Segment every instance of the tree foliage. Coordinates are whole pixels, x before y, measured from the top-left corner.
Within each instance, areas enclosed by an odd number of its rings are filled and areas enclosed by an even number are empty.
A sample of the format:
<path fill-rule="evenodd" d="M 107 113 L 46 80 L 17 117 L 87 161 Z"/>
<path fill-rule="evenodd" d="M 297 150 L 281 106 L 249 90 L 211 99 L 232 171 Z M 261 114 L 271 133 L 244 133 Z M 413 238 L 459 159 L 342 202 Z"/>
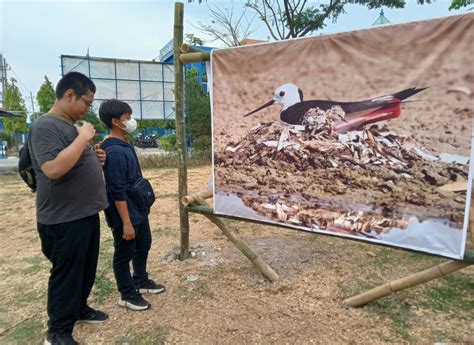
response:
<path fill-rule="evenodd" d="M 40 109 L 40 113 L 45 113 L 49 111 L 53 105 L 55 100 L 55 92 L 53 86 L 53 85 L 46 75 L 44 77 L 45 81 L 43 82 L 38 91 L 36 95 L 36 98 Z"/>
<path fill-rule="evenodd" d="M 102 133 L 106 131 L 107 131 L 107 129 L 106 125 L 102 122 L 94 111 L 95 110 L 91 110 L 81 119 L 84 121 L 91 123 L 94 127 L 97 133 Z"/>
<path fill-rule="evenodd" d="M 457 10 L 463 7 L 465 7 L 469 5 L 474 5 L 474 1 L 472 0 L 452 0 L 449 10 Z"/>
<path fill-rule="evenodd" d="M 193 68 L 186 71 L 185 90 L 185 100 L 187 119 L 186 117 L 187 125 L 186 123 L 187 133 L 192 141 L 193 148 L 200 150 L 209 150 L 211 147 L 211 118 L 210 99 L 208 94 L 203 89 L 199 81 L 198 69 Z"/>
<path fill-rule="evenodd" d="M 10 82 L 6 82 L 6 87 L 3 105 L 5 109 L 16 113 L 25 115 L 25 117 L 19 118 L 7 118 L 3 119 L 4 129 L 5 134 L 13 139 L 16 133 L 24 133 L 28 131 L 28 127 L 26 121 L 26 107 L 21 93 L 16 84 L 17 80 L 11 77 Z"/>
<path fill-rule="evenodd" d="M 244 23 L 241 18 L 252 18 L 252 14 L 248 14 L 247 10 L 251 11 L 267 29 L 269 35 L 268 39 L 280 40 L 305 36 L 324 28 L 329 20 L 336 22 L 340 15 L 345 14 L 345 7 L 349 4 L 357 4 L 371 9 L 384 7 L 389 8 L 404 8 L 407 0 L 325 0 L 321 1 L 311 0 L 247 0 L 244 4 L 243 14 L 234 20 L 234 12 L 228 10 L 210 9 L 211 24 L 200 24 L 197 28 L 229 46 L 239 45 L 244 35 L 237 35 L 242 32 L 248 35 L 251 33 L 248 23 L 252 23 L 253 19 Z M 433 0 L 416 0 L 418 4 L 431 3 Z M 453 0 L 453 3 L 465 3 L 473 0 Z"/>
<path fill-rule="evenodd" d="M 185 33 L 185 41 L 189 44 L 195 46 L 203 46 L 204 44 L 204 40 L 191 33 L 187 33 L 186 35 Z"/>

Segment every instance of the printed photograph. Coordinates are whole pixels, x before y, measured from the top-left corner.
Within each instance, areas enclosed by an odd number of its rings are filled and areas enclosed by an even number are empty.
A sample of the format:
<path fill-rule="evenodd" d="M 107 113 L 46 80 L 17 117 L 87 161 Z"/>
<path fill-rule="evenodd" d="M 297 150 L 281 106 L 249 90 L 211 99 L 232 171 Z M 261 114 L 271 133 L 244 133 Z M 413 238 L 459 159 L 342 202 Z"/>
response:
<path fill-rule="evenodd" d="M 212 85 L 214 208 L 216 213 L 263 221 L 314 232 L 324 232 L 423 251 L 454 258 L 462 258 L 465 249 L 471 182 L 470 166 L 474 108 L 474 71 L 472 59 L 474 55 L 474 13 L 431 20 L 379 27 L 351 32 L 217 50 L 212 53 Z"/>

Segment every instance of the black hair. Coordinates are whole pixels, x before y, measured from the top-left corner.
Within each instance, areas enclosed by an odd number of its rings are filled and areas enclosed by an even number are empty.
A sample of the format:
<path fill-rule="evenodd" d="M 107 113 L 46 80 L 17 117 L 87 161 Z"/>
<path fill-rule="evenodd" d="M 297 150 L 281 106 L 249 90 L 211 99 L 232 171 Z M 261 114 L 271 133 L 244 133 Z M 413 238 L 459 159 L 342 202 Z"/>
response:
<path fill-rule="evenodd" d="M 55 93 L 57 99 L 61 99 L 66 91 L 70 89 L 74 90 L 76 94 L 76 98 L 80 97 L 87 94 L 90 90 L 94 94 L 96 91 L 96 87 L 92 80 L 83 74 L 78 72 L 70 72 L 65 75 L 62 78 L 58 83 L 56 87 Z"/>
<path fill-rule="evenodd" d="M 112 128 L 112 118 L 120 118 L 124 114 L 132 114 L 132 109 L 128 103 L 115 99 L 110 99 L 103 101 L 99 108 L 99 117 L 105 124 L 109 129 Z"/>

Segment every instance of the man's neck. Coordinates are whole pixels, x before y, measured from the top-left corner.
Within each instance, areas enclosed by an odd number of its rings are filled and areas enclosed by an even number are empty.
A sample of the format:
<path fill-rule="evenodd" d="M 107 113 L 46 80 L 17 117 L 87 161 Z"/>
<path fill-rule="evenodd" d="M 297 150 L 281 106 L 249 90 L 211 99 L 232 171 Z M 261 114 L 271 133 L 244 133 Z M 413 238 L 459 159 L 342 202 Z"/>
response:
<path fill-rule="evenodd" d="M 112 127 L 112 128 L 110 131 L 110 137 L 116 138 L 121 140 L 125 142 L 129 142 L 128 141 L 125 135 L 127 134 L 122 130 L 116 127 Z"/>
<path fill-rule="evenodd" d="M 60 103 L 56 101 L 48 112 L 49 113 L 55 114 L 66 118 L 67 119 L 74 122 L 75 120 L 65 111 L 64 110 Z"/>

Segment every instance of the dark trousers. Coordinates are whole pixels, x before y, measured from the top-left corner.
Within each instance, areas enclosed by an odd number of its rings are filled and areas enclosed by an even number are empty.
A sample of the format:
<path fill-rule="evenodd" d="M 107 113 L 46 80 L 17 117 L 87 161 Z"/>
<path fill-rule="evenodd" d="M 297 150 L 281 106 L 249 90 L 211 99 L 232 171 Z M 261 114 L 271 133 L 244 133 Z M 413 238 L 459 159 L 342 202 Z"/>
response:
<path fill-rule="evenodd" d="M 38 227 L 43 253 L 52 264 L 48 286 L 48 294 L 47 309 L 49 317 L 48 326 L 50 333 L 62 332 L 71 333 L 78 318 L 87 308 L 87 299 L 91 291 L 95 278 L 98 258 L 100 237 L 100 222 L 98 214 L 70 222 L 52 225 L 46 225 L 38 223 Z"/>
<path fill-rule="evenodd" d="M 114 246 L 115 248 L 113 260 L 113 268 L 117 284 L 118 290 L 121 294 L 122 298 L 126 298 L 131 293 L 142 283 L 148 279 L 148 274 L 146 270 L 147 260 L 152 241 L 150 228 L 148 218 L 146 221 L 134 226 L 135 232 L 135 238 L 132 240 L 123 240 L 123 227 L 119 227 L 113 228 Z M 133 272 L 133 276 L 131 275 L 129 264 L 132 260 Z"/>

